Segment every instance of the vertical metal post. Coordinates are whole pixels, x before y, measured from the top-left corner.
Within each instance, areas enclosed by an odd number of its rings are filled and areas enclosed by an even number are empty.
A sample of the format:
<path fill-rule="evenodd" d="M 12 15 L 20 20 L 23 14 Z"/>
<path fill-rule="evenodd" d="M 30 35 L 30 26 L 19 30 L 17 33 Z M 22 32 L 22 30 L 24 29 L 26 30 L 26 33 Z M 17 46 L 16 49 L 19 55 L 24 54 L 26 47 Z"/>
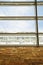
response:
<path fill-rule="evenodd" d="M 38 30 L 38 23 L 37 12 L 37 0 L 35 0 L 35 8 L 36 12 L 35 10 L 36 14 L 36 29 L 37 35 L 36 33 L 37 39 L 37 46 L 39 46 L 39 41 Z"/>

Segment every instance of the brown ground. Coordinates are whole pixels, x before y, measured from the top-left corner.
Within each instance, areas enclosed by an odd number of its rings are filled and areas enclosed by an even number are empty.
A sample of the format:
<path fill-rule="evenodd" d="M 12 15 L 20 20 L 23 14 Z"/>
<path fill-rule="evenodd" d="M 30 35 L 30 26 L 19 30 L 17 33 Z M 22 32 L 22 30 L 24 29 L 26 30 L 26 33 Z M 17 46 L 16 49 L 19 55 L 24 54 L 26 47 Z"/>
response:
<path fill-rule="evenodd" d="M 43 65 L 43 47 L 0 47 L 0 65 Z"/>

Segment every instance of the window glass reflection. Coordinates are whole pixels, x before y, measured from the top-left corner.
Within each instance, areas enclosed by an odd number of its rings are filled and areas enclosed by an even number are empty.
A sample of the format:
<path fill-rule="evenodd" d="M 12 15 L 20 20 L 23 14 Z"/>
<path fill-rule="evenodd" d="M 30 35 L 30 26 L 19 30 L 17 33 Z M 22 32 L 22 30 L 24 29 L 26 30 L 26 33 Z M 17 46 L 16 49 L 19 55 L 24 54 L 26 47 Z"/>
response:
<path fill-rule="evenodd" d="M 24 32 L 35 32 L 36 31 L 35 20 L 11 20 L 13 21 L 9 20 L 1 20 L 0 23 L 0 32 L 1 32 L 5 33 L 3 32 L 8 33 L 6 32 L 11 33 Z"/>
<path fill-rule="evenodd" d="M 43 6 L 37 6 L 37 10 L 38 16 L 43 16 Z"/>
<path fill-rule="evenodd" d="M 43 1 L 43 0 L 36 0 L 39 1 Z"/>
<path fill-rule="evenodd" d="M 0 16 L 34 16 L 35 14 L 35 9 L 34 11 L 35 7 L 33 6 L 0 6 Z"/>
<path fill-rule="evenodd" d="M 43 46 L 43 34 L 39 35 L 39 45 L 42 46 Z"/>
<path fill-rule="evenodd" d="M 43 34 L 43 20 L 38 20 L 38 28 L 39 32 L 42 32 Z"/>
<path fill-rule="evenodd" d="M 34 35 L 29 35 L 31 34 L 27 35 L 29 34 L 25 35 L 4 35 L 2 36 L 1 34 L 0 39 L 0 45 L 34 45 L 32 46 L 36 45 L 36 36 Z"/>

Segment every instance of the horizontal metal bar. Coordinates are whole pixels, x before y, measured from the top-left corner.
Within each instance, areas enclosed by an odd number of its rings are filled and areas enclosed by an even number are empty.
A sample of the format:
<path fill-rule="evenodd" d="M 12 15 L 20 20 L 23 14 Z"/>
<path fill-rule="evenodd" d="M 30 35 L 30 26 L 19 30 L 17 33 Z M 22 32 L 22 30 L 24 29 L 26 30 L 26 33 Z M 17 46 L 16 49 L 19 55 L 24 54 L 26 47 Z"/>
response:
<path fill-rule="evenodd" d="M 32 34 L 33 35 L 38 34 L 34 32 L 30 32 L 26 33 L 27 32 L 23 33 L 25 32 L 21 33 L 16 32 L 18 33 L 1 33 L 0 31 L 0 35 L 26 35 L 30 34 L 28 35 Z"/>
<path fill-rule="evenodd" d="M 38 16 L 38 18 L 37 16 L 38 20 L 43 20 L 43 16 Z"/>
<path fill-rule="evenodd" d="M 37 2 L 37 5 L 43 5 L 43 2 L 39 2 L 41 1 Z"/>
<path fill-rule="evenodd" d="M 0 16 L 0 20 L 36 20 L 36 16 Z M 37 16 L 38 21 L 39 20 L 43 20 L 43 16 Z"/>
<path fill-rule="evenodd" d="M 42 33 L 37 33 L 43 35 L 43 31 Z"/>
<path fill-rule="evenodd" d="M 12 6 L 19 6 L 20 5 L 21 6 L 28 5 L 26 6 L 31 5 L 35 5 L 35 2 L 0 2 L 0 6 L 6 5 L 9 6 L 9 5 Z M 43 5 L 43 2 L 39 2 L 41 1 L 37 2 L 37 5 Z"/>
<path fill-rule="evenodd" d="M 19 6 L 23 5 L 21 6 L 26 5 L 35 5 L 35 3 L 33 2 L 0 2 L 0 5 L 11 5 L 12 7 L 12 5 L 16 6 L 21 5 Z"/>
<path fill-rule="evenodd" d="M 34 20 L 36 18 L 33 16 L 29 17 L 31 16 L 0 16 L 0 20 Z"/>
<path fill-rule="evenodd" d="M 37 46 L 33 44 L 34 45 L 30 44 L 32 45 L 24 45 L 26 44 L 22 45 L 18 44 L 20 45 L 9 45 L 5 44 L 7 45 L 0 45 L 0 49 L 1 47 L 4 48 L 8 47 L 6 48 L 11 47 L 37 47 Z M 40 46 L 39 45 L 39 47 L 40 47 Z"/>
<path fill-rule="evenodd" d="M 31 32 L 25 33 L 27 32 L 23 33 L 25 32 L 21 33 L 16 32 L 18 33 L 1 33 L 0 31 L 0 35 L 29 35 L 27 34 L 32 35 L 36 35 L 37 33 L 35 32 Z M 43 33 L 39 33 L 37 34 L 43 34 Z"/>

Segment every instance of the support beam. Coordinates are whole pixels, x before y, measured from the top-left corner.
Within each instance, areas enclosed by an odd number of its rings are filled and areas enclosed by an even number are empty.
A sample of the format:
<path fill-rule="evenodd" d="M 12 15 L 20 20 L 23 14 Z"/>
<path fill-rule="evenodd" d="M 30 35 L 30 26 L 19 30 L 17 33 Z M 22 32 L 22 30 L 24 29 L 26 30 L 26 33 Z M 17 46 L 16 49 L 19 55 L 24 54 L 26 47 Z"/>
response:
<path fill-rule="evenodd" d="M 6 6 L 4 5 L 9 6 L 30 6 L 35 5 L 35 2 L 0 2 L 0 6 L 4 6 L 2 5 Z M 39 2 L 41 1 L 37 2 L 37 5 L 43 5 L 43 2 Z"/>
<path fill-rule="evenodd" d="M 0 16 L 0 20 L 35 20 L 36 16 Z M 38 21 L 39 20 L 43 20 L 43 16 L 37 16 Z"/>
<path fill-rule="evenodd" d="M 37 12 L 37 0 L 35 0 L 35 8 L 36 12 L 35 10 L 36 14 L 36 29 L 37 35 L 36 33 L 37 41 L 37 46 L 39 46 L 39 41 L 38 30 L 38 23 Z"/>

